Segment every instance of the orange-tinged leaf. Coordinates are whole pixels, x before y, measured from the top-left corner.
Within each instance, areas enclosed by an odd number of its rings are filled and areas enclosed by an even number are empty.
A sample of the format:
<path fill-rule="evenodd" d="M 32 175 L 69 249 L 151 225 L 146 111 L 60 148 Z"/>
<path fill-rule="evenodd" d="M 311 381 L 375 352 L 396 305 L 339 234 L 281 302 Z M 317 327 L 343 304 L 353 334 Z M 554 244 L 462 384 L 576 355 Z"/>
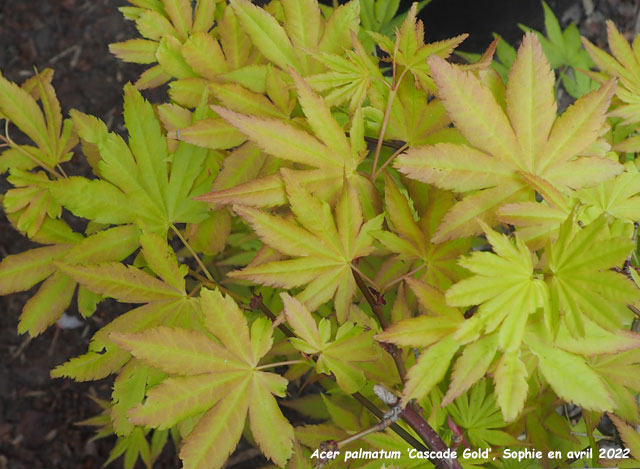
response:
<path fill-rule="evenodd" d="M 315 321 L 306 307 L 299 301 L 286 293 L 280 293 L 284 306 L 284 311 L 287 321 L 292 328 L 296 335 L 318 351 L 322 350 L 323 342 L 321 338 Z"/>
<path fill-rule="evenodd" d="M 616 427 L 625 446 L 636 460 L 640 460 L 640 435 L 636 429 L 626 423 L 616 415 L 608 412 L 608 416 Z"/>
<path fill-rule="evenodd" d="M 603 85 L 598 90 L 590 92 L 582 97 L 566 110 L 555 122 L 552 128 L 547 141 L 540 153 L 537 168 L 540 172 L 548 169 L 554 164 L 558 164 L 566 161 L 583 151 L 596 140 L 605 121 L 606 114 L 616 87 L 616 81 L 612 79 Z"/>
<path fill-rule="evenodd" d="M 215 82 L 210 85 L 210 89 L 223 106 L 236 112 L 264 117 L 288 118 L 288 115 L 284 113 L 279 109 L 263 94 L 254 92 L 236 83 L 220 84 Z"/>
<path fill-rule="evenodd" d="M 276 379 L 281 395 L 286 389 L 287 381 L 283 378 L 270 373 L 257 372 L 254 375 L 249 388 L 249 411 L 251 432 L 262 452 L 278 466 L 284 466 L 292 454 L 294 437 L 293 428 L 289 422 L 282 414 L 275 399 L 272 395 L 274 382 Z"/>
<path fill-rule="evenodd" d="M 204 32 L 200 32 L 191 35 L 184 44 L 181 50 L 183 56 L 188 65 L 199 75 L 212 81 L 217 75 L 228 71 L 228 67 L 226 60 L 219 43 L 211 35 Z M 199 4 L 206 4 L 209 2 L 199 2 Z"/>
<path fill-rule="evenodd" d="M 121 42 L 113 43 L 109 45 L 109 51 L 125 62 L 130 62 L 144 64 L 156 63 L 156 52 L 158 48 L 158 42 L 145 39 L 132 39 Z"/>
<path fill-rule="evenodd" d="M 197 197 L 196 200 L 224 204 L 229 204 L 248 205 L 254 207 L 266 208 L 285 204 L 287 200 L 283 182 L 280 174 L 276 173 L 271 175 L 241 183 L 236 186 L 227 189 L 215 190 L 207 194 Z"/>
<path fill-rule="evenodd" d="M 0 294 L 5 295 L 26 290 L 43 280 L 55 271 L 55 267 L 52 261 L 58 259 L 68 252 L 72 245 L 58 244 L 60 245 L 49 246 L 32 249 L 21 253 L 5 257 L 0 264 Z"/>
<path fill-rule="evenodd" d="M 509 202 L 521 201 L 527 197 L 527 191 L 514 181 L 501 186 L 495 187 L 472 194 L 456 204 L 446 214 L 432 239 L 433 242 L 437 243 L 460 237 L 476 234 L 480 232 L 480 225 L 474 220 L 481 219 L 491 226 L 496 220 L 495 210 Z"/>
<path fill-rule="evenodd" d="M 251 348 L 248 325 L 245 318 L 235 302 L 230 296 L 223 296 L 218 289 L 212 291 L 207 289 L 203 289 L 200 296 L 200 304 L 203 312 L 205 327 L 217 337 L 225 348 L 239 359 L 251 366 L 256 366 L 257 364 L 251 355 Z"/>
<path fill-rule="evenodd" d="M 333 11 L 326 24 L 319 43 L 318 48 L 322 52 L 338 54 L 342 54 L 346 43 L 350 44 L 351 31 L 358 32 L 360 16 L 360 2 L 352 0 L 345 4 L 341 5 Z"/>
<path fill-rule="evenodd" d="M 411 240 L 414 245 L 418 246 L 422 243 L 424 236 L 413 217 L 408 201 L 398 188 L 390 175 L 385 171 L 385 204 L 386 212 L 393 226 L 393 230 L 398 233 Z M 398 158 L 406 156 L 402 153 Z"/>
<path fill-rule="evenodd" d="M 251 38 L 256 48 L 268 59 L 283 69 L 289 66 L 299 68 L 298 60 L 291 43 L 285 31 L 273 16 L 263 9 L 253 4 L 247 0 L 231 0 L 231 6 L 244 30 Z"/>
<path fill-rule="evenodd" d="M 164 9 L 176 30 L 178 34 L 178 38 L 182 41 L 186 39 L 192 27 L 192 13 L 191 2 L 188 0 L 162 0 Z"/>
<path fill-rule="evenodd" d="M 315 167 L 324 168 L 337 167 L 342 168 L 343 164 L 341 159 L 313 136 L 282 121 L 242 115 L 214 105 L 213 110 L 246 135 L 263 150 L 271 155 L 286 159 L 293 162 L 300 163 Z"/>
<path fill-rule="evenodd" d="M 134 425 L 144 425 L 159 429 L 166 429 L 187 418 L 195 415 L 212 407 L 246 379 L 246 371 L 200 374 L 189 376 L 167 378 L 158 385 L 148 391 L 146 401 L 129 412 L 128 416 Z"/>
<path fill-rule="evenodd" d="M 460 192 L 489 188 L 513 179 L 513 167 L 511 163 L 491 156 L 483 152 L 467 146 L 448 143 L 439 143 L 432 146 L 412 148 L 405 153 L 398 156 L 394 165 L 404 174 L 413 179 L 445 189 Z"/>
<path fill-rule="evenodd" d="M 307 50 L 312 50 L 317 47 L 323 27 L 323 21 L 317 0 L 282 0 L 282 5 L 286 19 L 285 24 L 285 28 L 292 43 L 298 54 L 304 70 L 308 72 L 309 62 L 309 58 L 306 53 Z"/>
<path fill-rule="evenodd" d="M 553 91 L 555 82 L 555 78 L 550 66 L 535 35 L 529 31 L 524 37 L 517 57 L 510 71 L 506 95 L 506 110 L 521 147 L 523 164 L 525 169 L 531 171 L 536 157 L 544 145 L 556 117 L 557 108 Z"/>
<path fill-rule="evenodd" d="M 136 268 L 119 263 L 107 263 L 87 266 L 79 265 L 70 265 L 57 262 L 57 266 L 60 270 L 91 290 L 102 295 L 112 297 L 123 302 L 134 302 L 141 303 L 153 301 L 170 299 L 182 296 L 180 291 Z"/>
<path fill-rule="evenodd" d="M 165 372 L 185 376 L 206 373 L 217 373 L 248 370 L 247 365 L 239 361 L 225 349 L 200 332 L 179 328 L 173 328 L 163 326 L 133 334 L 125 334 L 113 332 L 108 336 L 111 340 L 125 349 L 144 362 Z"/>
<path fill-rule="evenodd" d="M 47 126 L 42 111 L 33 97 L 32 98 L 26 90 L 0 76 L 0 113 L 4 115 L 41 148 L 53 151 L 53 149 L 49 148 Z"/>
<path fill-rule="evenodd" d="M 329 107 L 324 100 L 315 94 L 309 86 L 295 70 L 290 69 L 296 88 L 298 95 L 298 99 L 308 121 L 315 134 L 331 151 L 341 155 L 343 160 L 347 160 L 351 158 L 351 148 L 343 130 L 331 114 Z"/>
<path fill-rule="evenodd" d="M 339 259 L 338 255 L 331 251 L 331 247 L 315 237 L 307 231 L 291 222 L 282 219 L 259 210 L 249 207 L 235 206 L 234 210 L 246 220 L 252 227 L 263 241 L 284 254 L 291 256 L 318 256 L 335 259 Z"/>
<path fill-rule="evenodd" d="M 37 293 L 28 300 L 23 309 L 18 326 L 18 333 L 22 334 L 28 332 L 32 337 L 44 332 L 46 328 L 57 321 L 69 305 L 73 296 L 75 289 L 75 282 L 62 272 L 57 271 L 43 283 Z"/>
<path fill-rule="evenodd" d="M 341 272 L 334 272 L 339 266 L 334 260 L 323 258 L 304 258 L 291 259 L 280 261 L 273 261 L 254 266 L 249 266 L 239 271 L 233 271 L 228 274 L 231 277 L 245 279 L 257 283 L 269 286 L 285 288 L 291 288 L 303 285 L 310 282 L 329 281 L 334 280 Z M 320 289 L 319 294 L 326 294 L 330 296 L 333 294 Z M 306 296 L 311 292 L 308 292 L 302 296 Z"/>
<path fill-rule="evenodd" d="M 205 413 L 185 439 L 179 453 L 185 469 L 199 469 L 203 467 L 220 468 L 234 450 L 242 434 L 250 400 L 249 386 L 251 381 L 247 378 L 230 393 L 225 396 L 216 406 Z"/>
<path fill-rule="evenodd" d="M 338 255 L 344 255 L 344 248 L 341 243 L 331 209 L 330 205 L 324 201 L 312 196 L 309 192 L 304 189 L 296 177 L 297 173 L 286 168 L 282 168 L 280 172 L 285 183 L 285 186 L 288 196 L 290 208 L 301 225 L 319 238 Z"/>
<path fill-rule="evenodd" d="M 613 21 L 607 20 L 606 24 L 609 47 L 613 55 L 628 72 L 636 81 L 640 79 L 640 64 L 628 42 L 624 36 L 617 30 Z"/>
<path fill-rule="evenodd" d="M 428 61 L 435 81 L 438 86 L 438 94 L 456 127 L 471 144 L 487 153 L 492 154 L 506 161 L 518 162 L 519 146 L 516 137 L 506 115 L 489 90 L 481 85 L 475 76 L 470 72 L 465 72 L 448 63 L 443 59 L 437 56 L 431 56 Z"/>

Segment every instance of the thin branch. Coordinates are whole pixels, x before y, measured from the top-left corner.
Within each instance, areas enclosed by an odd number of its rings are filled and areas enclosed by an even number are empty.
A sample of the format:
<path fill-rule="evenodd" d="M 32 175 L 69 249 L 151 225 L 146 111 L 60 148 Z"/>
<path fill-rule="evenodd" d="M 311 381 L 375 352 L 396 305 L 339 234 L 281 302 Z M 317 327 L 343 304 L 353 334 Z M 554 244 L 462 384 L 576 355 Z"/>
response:
<path fill-rule="evenodd" d="M 403 152 L 408 148 L 408 144 L 406 142 L 405 144 L 396 150 L 381 166 L 373 177 L 374 182 L 380 174 L 399 154 Z"/>
<path fill-rule="evenodd" d="M 400 76 L 396 82 L 396 72 L 395 61 L 394 59 L 393 74 L 393 85 L 391 88 L 388 99 L 387 105 L 381 126 L 380 132 L 377 143 L 371 172 L 371 181 L 375 183 L 375 180 L 377 165 L 380 155 L 382 145 L 390 117 L 392 105 L 400 83 L 404 77 L 408 69 L 405 69 L 400 75 Z"/>
<path fill-rule="evenodd" d="M 240 302 L 248 303 L 250 300 L 224 287 L 218 283 L 214 280 L 210 280 L 203 276 L 193 269 L 189 268 L 188 273 L 202 284 L 202 286 L 208 287 L 213 289 L 217 289 L 229 296 Z"/>
<path fill-rule="evenodd" d="M 172 223 L 170 226 L 171 228 L 191 254 L 202 271 L 206 277 L 210 282 L 216 283 L 214 279 L 195 251 L 188 242 L 182 235 L 179 230 Z"/>
<path fill-rule="evenodd" d="M 400 414 L 401 418 L 414 429 L 427 445 L 431 449 L 437 451 L 445 451 L 449 448 L 440 437 L 427 422 L 424 418 L 415 411 L 411 406 L 407 406 Z M 354 278 L 357 284 L 376 315 L 383 329 L 387 329 L 388 325 L 382 309 L 382 302 L 376 299 L 357 272 L 353 271 Z M 400 350 L 393 344 L 382 344 L 383 347 L 393 358 L 403 383 L 406 375 L 406 370 L 400 354 Z M 437 469 L 461 469 L 460 463 L 456 460 L 440 459 L 438 460 L 432 460 Z"/>
<path fill-rule="evenodd" d="M 396 150 L 402 147 L 405 143 L 401 141 L 391 140 L 382 140 L 382 145 L 393 149 Z M 377 143 L 378 139 L 377 138 L 365 136 L 364 138 L 366 142 L 371 143 Z"/>
<path fill-rule="evenodd" d="M 422 264 L 411 271 L 385 285 L 381 288 L 382 292 L 384 292 L 390 287 L 410 277 L 428 265 L 425 263 Z"/>
<path fill-rule="evenodd" d="M 364 296 L 366 300 L 369 304 L 373 312 L 378 320 L 382 329 L 386 329 L 390 326 L 382 310 L 382 303 L 376 299 L 374 297 L 372 293 L 365 283 L 363 277 L 359 271 L 352 265 L 352 273 L 357 285 Z"/>
<path fill-rule="evenodd" d="M 440 437 L 426 421 L 412 407 L 408 405 L 403 410 L 400 417 L 424 440 L 432 451 L 439 451 L 444 452 L 449 449 Z M 437 469 L 462 469 L 462 467 L 457 459 L 433 459 L 432 462 Z"/>
<path fill-rule="evenodd" d="M 634 248 L 625 261 L 623 268 L 624 272 L 629 276 L 631 275 L 630 272 L 633 253 L 635 252 L 637 245 L 637 239 L 639 223 L 637 221 L 635 222 L 634 223 L 634 229 L 632 239 L 634 244 Z"/>
<path fill-rule="evenodd" d="M 357 284 L 378 320 L 383 330 L 388 328 L 389 324 L 382 309 L 384 302 L 382 297 L 378 292 L 379 298 L 374 298 L 374 297 L 371 291 L 366 285 L 363 279 L 355 267 L 352 273 Z M 402 359 L 401 352 L 395 344 L 385 343 L 379 343 L 393 358 L 397 369 L 402 382 L 405 382 L 406 368 Z"/>

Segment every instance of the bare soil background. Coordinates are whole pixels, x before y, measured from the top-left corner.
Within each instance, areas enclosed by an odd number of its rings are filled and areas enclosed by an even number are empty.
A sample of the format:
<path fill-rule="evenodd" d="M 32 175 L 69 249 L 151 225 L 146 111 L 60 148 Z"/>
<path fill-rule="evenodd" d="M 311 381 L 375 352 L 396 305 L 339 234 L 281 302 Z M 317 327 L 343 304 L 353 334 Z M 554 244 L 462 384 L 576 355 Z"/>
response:
<path fill-rule="evenodd" d="M 97 313 L 78 329 L 65 330 L 54 327 L 35 339 L 17 335 L 16 328 L 22 307 L 33 292 L 26 292 L 0 298 L 0 469 L 80 468 L 89 469 L 101 467 L 114 443 L 113 438 L 90 441 L 95 431 L 90 427 L 73 425 L 99 413 L 100 409 L 87 395 L 109 400 L 112 381 L 107 379 L 92 383 L 76 383 L 70 380 L 50 380 L 49 371 L 55 366 L 86 351 L 89 340 L 93 333 L 122 311 L 121 306 L 111 302 L 101 303 Z M 64 114 L 73 108 L 98 116 L 106 122 L 110 130 L 122 132 L 122 86 L 128 81 L 134 81 L 143 68 L 116 60 L 107 50 L 107 44 L 136 36 L 133 24 L 124 20 L 116 8 L 127 3 L 123 0 L 0 0 L 0 72 L 9 79 L 20 83 L 33 74 L 34 66 L 39 70 L 49 67 L 55 70 L 54 83 Z M 491 42 L 491 32 L 496 31 L 516 45 L 522 35 L 515 25 L 519 22 L 538 29 L 542 28 L 542 9 L 537 0 L 434 0 L 423 12 L 427 41 L 433 41 L 468 31 L 473 35 L 461 49 L 479 51 Z M 640 0 L 552 0 L 548 2 L 563 23 L 577 22 L 582 33 L 602 48 L 606 46 L 605 19 L 612 19 L 629 40 L 639 31 L 638 15 Z M 34 245 L 17 233 L 0 212 L 0 257 L 21 252 Z M 233 467 L 258 467 L 260 459 L 249 459 L 254 452 L 243 446 L 234 459 Z M 176 468 L 181 466 L 170 443 L 155 468 Z M 89 170 L 79 152 L 71 161 L 71 173 L 82 174 Z M 152 101 L 162 100 L 162 93 L 146 93 Z M 0 189 L 3 193 L 10 186 L 1 178 Z M 119 459 L 109 466 L 115 468 L 123 467 Z"/>

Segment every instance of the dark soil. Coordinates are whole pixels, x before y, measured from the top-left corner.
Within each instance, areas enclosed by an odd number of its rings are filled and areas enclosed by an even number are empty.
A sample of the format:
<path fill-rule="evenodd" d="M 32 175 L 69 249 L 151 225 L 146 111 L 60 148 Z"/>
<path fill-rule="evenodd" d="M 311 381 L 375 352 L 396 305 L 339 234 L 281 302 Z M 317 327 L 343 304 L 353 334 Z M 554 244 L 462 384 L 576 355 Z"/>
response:
<path fill-rule="evenodd" d="M 118 313 L 115 303 L 104 303 L 97 314 L 80 329 L 64 330 L 53 327 L 40 336 L 31 340 L 15 332 L 22 307 L 32 292 L 0 297 L 0 469 L 79 468 L 98 468 L 106 461 L 114 442 L 113 438 L 90 441 L 94 433 L 91 427 L 73 425 L 100 413 L 100 408 L 87 395 L 91 395 L 104 399 L 109 399 L 112 383 L 109 379 L 88 383 L 49 379 L 49 371 L 55 366 L 86 351 L 88 342 L 94 332 Z M 107 52 L 107 44 L 136 36 L 132 24 L 124 21 L 116 7 L 126 4 L 123 0 L 0 0 L 0 71 L 10 80 L 21 82 L 33 74 L 34 67 L 40 70 L 49 67 L 55 70 L 54 85 L 65 113 L 74 108 L 101 117 L 112 130 L 122 131 L 122 85 L 128 81 L 134 81 L 142 69 L 137 66 L 119 62 Z M 484 48 L 491 40 L 490 31 L 497 31 L 513 43 L 517 43 L 521 34 L 514 29 L 517 22 L 542 29 L 541 8 L 538 2 L 503 0 L 501 9 L 494 0 L 476 1 L 435 0 L 424 11 L 428 41 L 468 31 L 473 33 L 468 50 Z M 637 19 L 640 0 L 551 0 L 550 4 L 565 24 L 570 21 L 578 22 L 583 34 L 600 46 L 606 46 L 605 19 L 612 18 L 629 39 L 638 31 Z M 14 231 L 4 216 L 0 216 L 0 253 L 2 257 L 27 250 L 32 245 Z M 173 446 L 169 444 L 156 467 L 171 468 L 180 467 Z M 251 453 L 237 456 L 235 467 L 253 467 L 246 459 Z M 72 163 L 80 173 L 86 168 L 80 155 L 76 155 Z M 586 15 L 583 5 L 591 3 L 596 7 Z M 485 5 L 482 12 L 472 5 Z M 118 460 L 112 467 L 123 467 Z"/>

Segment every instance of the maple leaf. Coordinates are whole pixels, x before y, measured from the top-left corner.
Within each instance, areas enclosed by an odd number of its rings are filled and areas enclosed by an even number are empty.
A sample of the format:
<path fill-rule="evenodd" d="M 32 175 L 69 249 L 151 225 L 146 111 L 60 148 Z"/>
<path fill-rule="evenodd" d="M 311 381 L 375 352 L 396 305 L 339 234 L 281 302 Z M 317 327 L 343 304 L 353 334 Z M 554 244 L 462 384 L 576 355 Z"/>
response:
<path fill-rule="evenodd" d="M 107 224 L 135 223 L 159 234 L 165 233 L 171 224 L 179 222 L 198 222 L 207 217 L 206 204 L 191 199 L 208 189 L 209 181 L 202 182 L 197 179 L 204 169 L 207 150 L 182 142 L 171 156 L 158 120 L 151 105 L 130 85 L 125 85 L 124 114 L 125 122 L 129 131 L 129 144 L 114 133 L 108 133 L 105 125 L 95 118 L 72 110 L 72 117 L 82 139 L 97 148 L 100 158 L 95 169 L 101 179 L 91 180 L 81 177 L 72 177 L 50 183 L 49 187 L 55 199 L 77 216 Z M 119 210 L 113 210 L 114 205 L 118 206 Z"/>
<path fill-rule="evenodd" d="M 621 221 L 625 225 L 632 230 L 632 226 L 635 221 L 640 219 L 640 174 L 634 162 L 626 162 L 625 171 L 613 179 L 601 183 L 594 187 L 580 190 L 577 195 L 580 201 L 586 205 L 585 218 L 587 222 L 603 214 L 607 215 Z"/>
<path fill-rule="evenodd" d="M 615 404 L 615 413 L 629 422 L 638 424 L 640 420 L 638 416 L 638 406 L 635 396 L 640 386 L 640 380 L 638 380 L 638 353 L 640 349 L 636 343 L 634 349 L 612 354 L 604 354 L 589 358 L 588 363 L 601 377 L 609 393 Z M 627 342 L 634 339 L 637 341 L 638 337 L 636 333 L 633 337 L 627 337 Z"/>
<path fill-rule="evenodd" d="M 315 91 L 326 92 L 324 98 L 329 106 L 339 106 L 348 101 L 349 105 L 349 111 L 352 115 L 362 104 L 366 98 L 368 90 L 372 85 L 381 84 L 383 76 L 375 60 L 364 48 L 354 33 L 352 35 L 353 50 L 345 50 L 343 55 L 331 54 L 324 52 L 311 52 L 312 56 L 323 63 L 328 70 L 324 72 L 310 76 L 306 80 Z"/>
<path fill-rule="evenodd" d="M 217 468 L 222 466 L 239 441 L 248 415 L 252 434 L 263 453 L 281 467 L 291 456 L 293 445 L 293 429 L 279 409 L 274 396 L 284 396 L 288 380 L 276 374 L 262 371 L 258 365 L 261 359 L 271 348 L 273 341 L 271 323 L 265 318 L 256 319 L 249 327 L 241 311 L 230 297 L 223 297 L 219 290 L 211 291 L 204 289 L 200 297 L 203 321 L 208 333 L 179 328 L 159 327 L 133 334 L 111 333 L 110 338 L 144 362 L 170 375 L 148 391 L 146 401 L 129 411 L 130 420 L 135 424 L 165 429 L 189 417 L 202 414 L 193 428 L 184 438 L 180 453 L 185 468 L 212 467 Z M 212 340 L 209 334 L 213 335 L 218 340 Z"/>
<path fill-rule="evenodd" d="M 536 31 L 522 25 L 519 27 L 525 31 L 533 31 L 539 39 L 543 50 L 553 69 L 560 69 L 560 77 L 565 90 L 572 96 L 577 98 L 596 88 L 598 84 L 580 71 L 590 69 L 595 65 L 581 45 L 580 33 L 575 23 L 569 24 L 563 32 L 560 27 L 558 20 L 549 6 L 543 0 L 544 20 L 547 37 Z M 568 72 L 567 67 L 572 67 L 572 76 Z"/>
<path fill-rule="evenodd" d="M 390 38 L 377 33 L 370 33 L 380 48 L 392 57 L 395 63 L 411 73 L 414 78 L 416 87 L 420 88 L 433 94 L 437 91 L 433 79 L 431 70 L 427 60 L 431 56 L 438 56 L 446 59 L 452 52 L 469 34 L 463 34 L 447 40 L 424 44 L 424 26 L 421 20 L 417 20 L 418 3 L 414 2 L 396 35 L 395 43 Z"/>
<path fill-rule="evenodd" d="M 99 232 L 86 238 L 70 231 L 55 244 L 32 249 L 22 253 L 5 257 L 0 264 L 0 294 L 4 295 L 20 291 L 26 291 L 40 282 L 44 281 L 38 290 L 24 305 L 18 328 L 19 333 L 28 332 L 32 337 L 42 333 L 47 327 L 56 322 L 71 303 L 76 288 L 77 282 L 56 267 L 56 261 L 63 259 L 69 262 L 90 263 L 122 260 L 132 253 L 138 245 L 138 230 L 130 224 Z M 82 306 L 82 300 L 87 294 L 81 286 L 78 296 L 79 309 L 83 315 L 90 316 L 96 308 Z M 48 228 L 43 225 L 40 235 L 44 235 Z M 65 223 L 57 227 L 68 227 Z M 66 233 L 61 229 L 58 235 Z"/>
<path fill-rule="evenodd" d="M 535 258 L 516 234 L 515 245 L 504 235 L 494 231 L 482 222 L 479 222 L 484 229 L 487 239 L 495 252 L 475 252 L 459 261 L 461 265 L 476 275 L 460 281 L 446 291 L 446 300 L 449 305 L 456 306 L 481 305 L 473 316 L 456 335 L 461 338 L 475 330 L 476 335 L 482 328 L 488 335 L 499 327 L 498 344 L 503 351 L 513 351 L 518 350 L 525 331 L 528 317 L 542 307 L 548 310 L 549 298 L 547 287 L 541 275 L 534 272 Z M 550 315 L 550 311 L 545 312 Z"/>
<path fill-rule="evenodd" d="M 296 299 L 285 293 L 280 293 L 283 301 L 285 316 L 297 337 L 289 339 L 294 347 L 306 354 L 318 355 L 315 367 L 318 373 L 329 374 L 333 373 L 340 388 L 347 393 L 352 394 L 360 390 L 366 382 L 365 374 L 358 364 L 362 362 L 371 362 L 379 359 L 379 348 L 375 347 L 372 339 L 374 331 L 364 331 L 362 327 L 347 322 L 341 325 L 335 332 L 335 337 L 331 341 L 332 335 L 330 320 L 323 318 L 318 325 L 308 309 Z"/>
<path fill-rule="evenodd" d="M 466 272 L 457 265 L 457 258 L 462 254 L 467 252 L 470 246 L 470 239 L 455 240 L 439 244 L 431 244 L 431 239 L 442 217 L 454 202 L 452 194 L 432 187 L 425 189 L 422 193 L 414 195 L 425 200 L 418 221 L 414 219 L 409 202 L 389 175 L 385 175 L 385 209 L 390 222 L 392 231 L 381 231 L 371 233 L 385 247 L 398 255 L 398 259 L 406 261 L 410 266 L 409 270 L 413 271 L 424 265 L 424 270 L 419 272 L 418 277 L 427 283 L 437 288 L 444 290 L 456 281 L 464 277 Z"/>
<path fill-rule="evenodd" d="M 122 302 L 146 304 L 131 310 L 115 319 L 97 332 L 92 339 L 87 353 L 56 367 L 51 373 L 52 377 L 70 377 L 79 381 L 99 379 L 117 371 L 129 360 L 130 355 L 108 339 L 111 332 L 129 333 L 160 325 L 166 325 L 198 329 L 200 325 L 200 311 L 196 300 L 186 295 L 184 277 L 186 273 L 185 265 L 179 266 L 174 252 L 160 236 L 152 233 L 144 233 L 140 238 L 143 255 L 147 266 L 161 278 L 161 280 L 142 270 L 119 263 L 75 264 L 73 258 L 65 258 L 66 263 L 56 262 L 57 267 L 62 272 L 88 289 L 101 295 L 112 297 Z"/>
<path fill-rule="evenodd" d="M 120 301 L 145 304 L 120 316 L 98 331 L 92 338 L 88 352 L 57 367 L 51 373 L 52 377 L 70 377 L 79 381 L 99 379 L 119 370 L 113 389 L 113 405 L 110 410 L 114 431 L 119 435 L 129 435 L 134 427 L 126 418 L 126 412 L 143 400 L 145 391 L 165 376 L 135 360 L 130 361 L 130 355 L 109 339 L 111 333 L 127 333 L 136 332 L 160 325 L 168 325 L 197 329 L 201 328 L 200 310 L 196 300 L 187 296 L 185 288 L 186 265 L 179 266 L 174 252 L 160 236 L 152 233 L 143 233 L 140 237 L 145 264 L 163 280 L 158 279 L 141 270 L 118 263 L 106 263 L 87 265 L 54 262 L 60 272 L 88 289 L 105 297 L 113 297 Z M 67 262 L 73 259 L 65 258 Z"/>
<path fill-rule="evenodd" d="M 599 89 L 582 97 L 556 120 L 556 104 L 553 91 L 554 77 L 535 35 L 526 33 L 511 71 L 506 91 L 506 114 L 488 88 L 469 72 L 463 71 L 437 57 L 430 58 L 429 63 L 438 88 L 438 94 L 456 127 L 468 142 L 470 146 L 445 143 L 412 149 L 398 156 L 394 165 L 409 177 L 466 195 L 447 214 L 433 238 L 435 242 L 478 233 L 480 225 L 473 220 L 480 219 L 491 225 L 497 221 L 496 210 L 509 202 L 532 201 L 536 190 L 551 204 L 564 204 L 562 193 L 596 184 L 621 172 L 624 168 L 616 162 L 595 156 L 582 156 L 599 137 L 616 83 L 612 79 Z"/>
<path fill-rule="evenodd" d="M 631 321 L 633 315 L 625 305 L 635 303 L 640 296 L 640 291 L 627 277 L 607 269 L 622 265 L 633 248 L 633 242 L 629 239 L 607 235 L 606 219 L 602 216 L 583 229 L 577 229 L 570 216 L 562 225 L 557 241 L 547 249 L 549 275 L 546 280 L 550 293 L 551 308 L 554 313 L 559 310 L 563 313 L 564 322 L 574 336 L 584 336 L 583 315 L 607 330 L 616 330 Z M 551 324 L 558 324 L 555 320 L 550 318 Z"/>
<path fill-rule="evenodd" d="M 231 277 L 245 279 L 260 284 L 285 288 L 307 285 L 297 296 L 311 311 L 332 298 L 340 324 L 346 319 L 356 288 L 356 284 L 352 272 L 352 262 L 357 258 L 373 252 L 371 231 L 381 228 L 382 214 L 364 223 L 361 209 L 356 190 L 346 181 L 333 214 L 329 204 L 308 193 L 289 171 L 282 170 L 291 209 L 300 225 L 250 207 L 234 206 L 234 210 L 249 223 L 263 243 L 293 259 L 273 261 L 229 273 Z"/>
<path fill-rule="evenodd" d="M 496 402 L 496 397 L 491 388 L 487 384 L 488 380 L 482 379 L 470 391 L 456 399 L 447 409 L 455 423 L 464 429 L 470 444 L 474 447 L 488 447 L 500 445 L 518 445 L 518 440 L 501 429 L 506 426 Z"/>
<path fill-rule="evenodd" d="M 356 172 L 357 167 L 364 157 L 366 148 L 363 143 L 364 131 L 353 131 L 363 117 L 354 118 L 351 141 L 347 139 L 344 131 L 332 115 L 326 102 L 315 94 L 309 86 L 295 70 L 290 69 L 298 95 L 299 100 L 307 122 L 314 135 L 291 124 L 280 120 L 239 114 L 224 108 L 213 106 L 214 110 L 231 124 L 245 134 L 259 148 L 269 155 L 300 165 L 316 169 L 307 169 L 295 170 L 296 177 L 310 190 L 326 200 L 332 200 L 339 194 L 345 179 L 358 186 L 363 186 L 362 193 L 371 192 L 371 184 L 368 179 Z M 209 202 L 232 203 L 263 207 L 281 203 L 285 200 L 282 178 L 277 174 L 269 176 L 220 191 L 214 191 L 197 199 Z M 359 140 L 354 139 L 359 134 Z"/>
<path fill-rule="evenodd" d="M 638 115 L 640 108 L 640 52 L 638 43 L 634 40 L 633 49 L 625 38 L 617 29 L 612 21 L 606 21 L 609 47 L 613 56 L 603 51 L 586 39 L 581 38 L 585 48 L 597 66 L 603 73 L 598 76 L 591 75 L 601 81 L 611 77 L 616 77 L 619 81 L 619 85 L 616 91 L 616 95 L 622 103 L 608 114 L 613 117 L 619 117 L 623 119 L 622 124 L 631 124 L 640 122 Z"/>
<path fill-rule="evenodd" d="M 0 172 L 4 173 L 8 170 L 10 174 L 6 179 L 16 187 L 5 192 L 2 204 L 5 212 L 15 228 L 33 240 L 44 223 L 50 223 L 61 216 L 61 207 L 52 197 L 49 191 L 50 177 L 42 171 L 30 172 L 34 168 L 41 168 L 54 178 L 61 178 L 59 164 L 68 161 L 72 155 L 71 149 L 76 145 L 78 140 L 71 121 L 67 118 L 63 121 L 60 105 L 51 83 L 53 71 L 48 68 L 18 86 L 0 75 L 0 119 L 5 119 L 7 125 L 11 122 L 30 140 L 30 144 L 19 145 L 11 138 L 8 126 L 6 134 L 2 138 L 8 148 L 0 153 Z M 42 107 L 38 106 L 38 99 Z"/>

